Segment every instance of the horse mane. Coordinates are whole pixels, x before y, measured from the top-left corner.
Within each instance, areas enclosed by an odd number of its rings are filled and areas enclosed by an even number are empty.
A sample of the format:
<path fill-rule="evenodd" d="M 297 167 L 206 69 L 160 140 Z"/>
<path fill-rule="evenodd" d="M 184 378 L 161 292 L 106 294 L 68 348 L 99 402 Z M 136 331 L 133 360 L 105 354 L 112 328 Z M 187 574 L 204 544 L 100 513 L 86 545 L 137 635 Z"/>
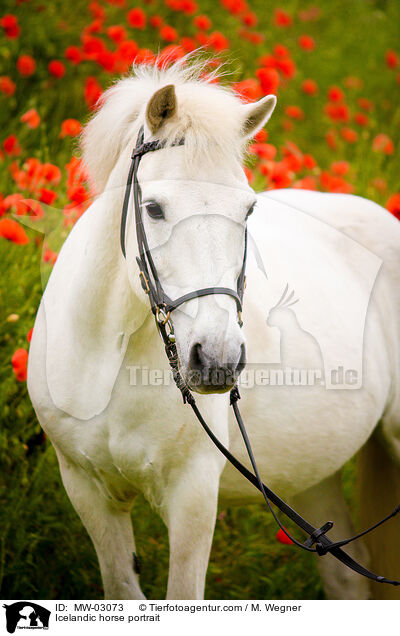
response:
<path fill-rule="evenodd" d="M 90 179 L 98 193 L 104 190 L 109 176 L 121 153 L 128 146 L 133 148 L 139 127 L 144 123 L 146 105 L 154 93 L 165 85 L 174 84 L 178 103 L 177 115 L 166 122 L 157 137 L 164 140 L 168 145 L 185 136 L 185 156 L 188 162 L 199 159 L 215 163 L 242 159 L 245 146 L 242 131 L 243 122 L 242 101 L 232 90 L 216 82 L 224 73 L 222 64 L 209 71 L 211 58 L 201 59 L 196 51 L 168 66 L 159 60 L 154 64 L 133 65 L 131 75 L 119 80 L 101 96 L 96 113 L 84 128 L 81 140 L 83 155 Z"/>

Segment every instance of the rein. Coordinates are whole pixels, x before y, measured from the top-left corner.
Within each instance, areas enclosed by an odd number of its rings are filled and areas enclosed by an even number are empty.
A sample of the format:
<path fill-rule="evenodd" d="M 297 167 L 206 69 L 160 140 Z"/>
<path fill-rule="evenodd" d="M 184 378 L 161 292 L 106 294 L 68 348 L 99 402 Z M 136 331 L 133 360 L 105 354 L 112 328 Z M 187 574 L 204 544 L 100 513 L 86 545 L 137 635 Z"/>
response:
<path fill-rule="evenodd" d="M 219 441 L 202 416 L 198 408 L 194 397 L 180 373 L 179 362 L 173 324 L 170 317 L 172 311 L 187 301 L 197 297 L 215 294 L 228 294 L 236 300 L 239 326 L 243 324 L 241 318 L 243 296 L 245 285 L 245 273 L 247 254 L 247 227 L 245 231 L 243 263 L 237 282 L 237 290 L 221 287 L 209 287 L 188 293 L 174 300 L 170 299 L 163 289 L 149 248 L 143 224 L 141 191 L 137 175 L 141 158 L 147 153 L 165 148 L 167 142 L 158 140 L 144 143 L 144 129 L 142 125 L 139 132 L 136 144 L 132 154 L 123 204 L 120 236 L 122 253 L 126 259 L 125 239 L 130 195 L 133 182 L 133 193 L 137 239 L 139 255 L 137 261 L 142 288 L 149 297 L 150 306 L 155 318 L 157 327 L 163 342 L 175 383 L 182 394 L 184 403 L 189 404 L 201 425 L 211 440 L 233 466 L 251 483 L 261 492 L 267 505 L 279 527 L 290 540 L 301 549 L 323 556 L 329 553 L 355 572 L 374 581 L 399 586 L 400 581 L 392 580 L 375 574 L 357 562 L 345 552 L 341 548 L 375 529 L 400 512 L 400 504 L 387 516 L 367 529 L 346 540 L 333 542 L 325 535 L 335 524 L 330 520 L 318 528 L 314 527 L 262 482 L 247 433 L 238 406 L 240 395 L 236 385 L 230 392 L 230 402 L 254 472 L 249 470 Z M 303 543 L 294 538 L 284 527 L 273 509 L 273 504 L 309 536 Z M 170 145 L 175 146 L 184 145 L 184 138 Z"/>

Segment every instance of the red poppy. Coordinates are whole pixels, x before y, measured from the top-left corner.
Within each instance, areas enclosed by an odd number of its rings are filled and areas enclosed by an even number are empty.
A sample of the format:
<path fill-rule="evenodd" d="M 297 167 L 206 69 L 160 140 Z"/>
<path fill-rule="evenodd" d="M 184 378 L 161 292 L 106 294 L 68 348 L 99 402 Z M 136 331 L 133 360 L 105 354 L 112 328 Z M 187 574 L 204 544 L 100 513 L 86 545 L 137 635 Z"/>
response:
<path fill-rule="evenodd" d="M 254 176 L 252 172 L 249 168 L 245 166 L 243 169 L 245 173 L 248 183 L 250 183 L 254 180 Z"/>
<path fill-rule="evenodd" d="M 229 42 L 227 38 L 220 32 L 219 31 L 215 31 L 210 34 L 209 39 L 208 41 L 210 46 L 217 52 L 221 51 L 228 48 L 229 46 Z"/>
<path fill-rule="evenodd" d="M 294 174 L 289 171 L 287 164 L 283 161 L 274 163 L 270 177 L 270 182 L 272 187 L 276 189 L 280 189 L 289 187 L 292 183 Z"/>
<path fill-rule="evenodd" d="M 90 76 L 85 79 L 84 98 L 87 105 L 90 109 L 93 109 L 102 94 L 102 89 L 96 78 Z"/>
<path fill-rule="evenodd" d="M 323 171 L 320 176 L 320 180 L 322 187 L 326 190 L 330 192 L 343 193 L 351 193 L 354 191 L 354 187 L 350 184 L 345 181 L 341 176 L 333 175 L 326 171 Z"/>
<path fill-rule="evenodd" d="M 23 245 L 29 242 L 28 236 L 23 228 L 20 224 L 13 220 L 8 218 L 0 219 L 0 236 L 4 238 L 17 244 Z"/>
<path fill-rule="evenodd" d="M 212 25 L 212 23 L 209 17 L 205 15 L 202 14 L 195 17 L 193 20 L 195 27 L 199 29 L 199 30 L 203 30 L 205 31 L 210 29 Z"/>
<path fill-rule="evenodd" d="M 30 343 L 32 338 L 33 332 L 33 326 L 28 332 L 26 337 L 27 337 L 28 342 Z"/>
<path fill-rule="evenodd" d="M 78 183 L 68 188 L 67 193 L 68 199 L 76 205 L 80 205 L 86 201 L 88 197 L 88 193 L 84 186 Z"/>
<path fill-rule="evenodd" d="M 177 40 L 178 36 L 178 34 L 174 27 L 167 25 L 163 25 L 165 26 L 162 26 L 159 33 L 161 38 L 162 39 L 168 42 L 173 42 Z"/>
<path fill-rule="evenodd" d="M 277 152 L 276 147 L 271 144 L 263 143 L 254 143 L 249 146 L 249 152 L 258 156 L 259 158 L 267 160 L 274 160 Z"/>
<path fill-rule="evenodd" d="M 276 67 L 281 71 L 284 76 L 290 79 L 294 76 L 296 72 L 296 68 L 295 64 L 292 59 L 288 58 L 283 58 L 285 59 L 277 59 L 276 62 Z"/>
<path fill-rule="evenodd" d="M 399 221 L 400 219 L 400 193 L 395 193 L 390 197 L 386 203 L 386 207 Z"/>
<path fill-rule="evenodd" d="M 331 171 L 337 175 L 342 176 L 346 175 L 348 173 L 350 166 L 348 162 L 343 160 L 341 161 L 333 162 L 330 167 Z"/>
<path fill-rule="evenodd" d="M 305 117 L 304 111 L 299 107 L 295 105 L 291 106 L 290 105 L 285 108 L 285 112 L 289 117 L 293 119 L 300 120 L 304 119 Z"/>
<path fill-rule="evenodd" d="M 68 136 L 72 137 L 81 133 L 82 127 L 81 123 L 78 120 L 70 118 L 63 121 L 61 125 L 61 129 L 60 136 L 62 138 Z"/>
<path fill-rule="evenodd" d="M 277 64 L 277 62 L 276 58 L 272 55 L 268 54 L 269 55 L 264 55 L 259 58 L 259 62 L 260 66 L 268 68 L 275 68 Z"/>
<path fill-rule="evenodd" d="M 388 50 L 385 55 L 385 59 L 386 63 L 389 68 L 393 69 L 397 67 L 399 63 L 399 57 L 397 53 L 393 50 Z"/>
<path fill-rule="evenodd" d="M 0 77 L 0 92 L 1 92 L 7 96 L 12 96 L 16 90 L 16 86 L 14 82 L 7 76 L 4 76 Z"/>
<path fill-rule="evenodd" d="M 233 84 L 232 87 L 236 93 L 242 97 L 244 101 L 250 102 L 258 99 L 263 95 L 260 84 L 258 80 L 254 78 L 249 78 Z"/>
<path fill-rule="evenodd" d="M 166 0 L 166 4 L 176 11 L 180 11 L 186 15 L 191 15 L 198 10 L 197 4 L 192 0 Z"/>
<path fill-rule="evenodd" d="M 60 169 L 55 165 L 50 163 L 46 163 L 42 165 L 43 176 L 46 182 L 56 185 L 60 182 L 61 178 L 61 173 Z"/>
<path fill-rule="evenodd" d="M 115 54 L 110 51 L 104 51 L 98 55 L 96 60 L 99 65 L 105 70 L 108 72 L 113 72 L 116 62 L 116 58 Z"/>
<path fill-rule="evenodd" d="M 35 72 L 36 67 L 36 63 L 34 59 L 29 55 L 23 55 L 18 58 L 16 66 L 18 71 L 22 76 L 27 77 L 31 75 Z"/>
<path fill-rule="evenodd" d="M 140 7 L 136 7 L 128 12 L 127 16 L 127 20 L 130 26 L 134 28 L 140 29 L 144 29 L 146 25 L 146 15 L 144 11 Z"/>
<path fill-rule="evenodd" d="M 111 26 L 107 29 L 107 33 L 108 37 L 114 41 L 114 42 L 119 43 L 127 39 L 127 32 L 125 28 L 124 27 L 120 25 L 115 25 L 117 26 Z"/>
<path fill-rule="evenodd" d="M 65 51 L 64 55 L 67 60 L 68 60 L 73 64 L 77 65 L 78 64 L 82 61 L 83 57 L 81 50 L 76 46 L 69 46 Z"/>
<path fill-rule="evenodd" d="M 373 110 L 374 107 L 372 102 L 369 100 L 365 98 L 358 98 L 357 103 L 360 108 L 368 112 L 372 110 Z"/>
<path fill-rule="evenodd" d="M 86 59 L 97 59 L 97 56 L 106 50 L 105 43 L 100 38 L 89 36 L 91 37 L 83 37 L 83 51 Z"/>
<path fill-rule="evenodd" d="M 20 34 L 20 26 L 19 28 L 17 17 L 11 14 L 7 14 L 0 19 L 0 25 L 4 30 L 5 36 L 10 39 L 16 39 Z"/>
<path fill-rule="evenodd" d="M 57 199 L 57 193 L 51 190 L 45 188 L 41 188 L 39 194 L 39 200 L 44 203 L 50 205 Z"/>
<path fill-rule="evenodd" d="M 28 354 L 27 350 L 21 348 L 16 350 L 11 359 L 13 370 L 15 376 L 18 381 L 26 381 L 27 377 L 27 370 Z"/>
<path fill-rule="evenodd" d="M 43 255 L 43 261 L 50 264 L 54 265 L 57 259 L 58 255 L 58 254 L 49 249 L 45 249 Z"/>
<path fill-rule="evenodd" d="M 164 22 L 162 17 L 159 15 L 152 15 L 149 20 L 152 27 L 157 29 L 161 27 Z"/>
<path fill-rule="evenodd" d="M 154 54 L 150 49 L 142 48 L 143 49 L 139 49 L 135 58 L 135 64 L 154 64 L 156 60 L 156 56 Z"/>
<path fill-rule="evenodd" d="M 255 142 L 264 143 L 267 141 L 268 137 L 268 132 L 264 129 L 260 129 L 254 137 Z"/>
<path fill-rule="evenodd" d="M 389 136 L 383 133 L 379 133 L 373 140 L 372 145 L 372 149 L 376 152 L 382 152 L 388 155 L 394 153 L 394 146 L 393 142 Z"/>
<path fill-rule="evenodd" d="M 241 18 L 242 23 L 249 27 L 254 27 L 257 25 L 258 21 L 257 15 L 254 12 L 248 11 L 242 15 Z"/>
<path fill-rule="evenodd" d="M 312 155 L 308 154 L 304 154 L 303 159 L 303 163 L 305 168 L 308 169 L 312 169 L 316 167 L 317 165 L 317 163 L 315 159 Z"/>
<path fill-rule="evenodd" d="M 3 144 L 3 148 L 7 155 L 12 156 L 17 156 L 20 154 L 21 150 L 16 135 L 12 134 L 13 135 L 9 135 L 4 141 Z"/>
<path fill-rule="evenodd" d="M 193 38 L 187 37 L 182 37 L 180 40 L 180 44 L 186 53 L 189 53 L 193 51 L 197 48 L 197 44 L 195 40 Z"/>
<path fill-rule="evenodd" d="M 340 130 L 340 133 L 342 137 L 345 141 L 349 143 L 353 143 L 357 142 L 358 138 L 358 133 L 354 130 L 350 128 L 345 127 Z"/>
<path fill-rule="evenodd" d="M 274 55 L 281 58 L 289 57 L 290 53 L 286 46 L 282 44 L 278 44 L 274 46 Z"/>
<path fill-rule="evenodd" d="M 52 60 L 48 65 L 48 72 L 56 78 L 62 78 L 65 74 L 66 70 L 65 66 L 62 62 L 57 60 Z"/>
<path fill-rule="evenodd" d="M 27 206 L 25 198 L 22 194 L 18 193 L 14 193 L 4 198 L 3 203 L 3 207 L 5 211 L 13 209 L 17 215 L 23 215 L 27 214 L 28 210 L 28 206 Z"/>
<path fill-rule="evenodd" d="M 299 37 L 298 43 L 301 48 L 309 51 L 314 50 L 316 46 L 315 41 L 311 36 L 307 35 L 303 35 Z"/>
<path fill-rule="evenodd" d="M 293 183 L 292 187 L 295 188 L 300 189 L 311 190 L 315 191 L 318 190 L 316 178 L 312 176 L 307 176 Z"/>
<path fill-rule="evenodd" d="M 287 27 L 291 25 L 292 23 L 292 18 L 287 12 L 283 10 L 278 8 L 279 9 L 275 9 L 274 16 L 274 22 L 276 26 L 283 27 Z"/>
<path fill-rule="evenodd" d="M 182 58 L 185 54 L 185 50 L 181 46 L 174 44 L 170 44 L 163 49 L 160 54 L 157 58 L 157 62 L 160 68 L 164 66 L 164 65 L 168 65 Z"/>
<path fill-rule="evenodd" d="M 326 113 L 333 121 L 344 122 L 350 122 L 350 111 L 347 105 L 343 103 L 333 103 L 331 102 L 326 105 L 324 109 Z"/>
<path fill-rule="evenodd" d="M 285 545 L 289 545 L 293 544 L 293 542 L 282 529 L 279 529 L 279 530 L 276 535 L 276 537 L 277 541 Z"/>
<path fill-rule="evenodd" d="M 325 138 L 327 145 L 334 151 L 337 147 L 337 142 L 336 135 L 335 131 L 331 130 L 326 133 Z"/>
<path fill-rule="evenodd" d="M 44 217 L 44 210 L 43 208 L 37 200 L 33 199 L 25 199 L 24 201 L 30 214 L 30 217 L 34 220 L 40 219 Z"/>
<path fill-rule="evenodd" d="M 313 96 L 317 94 L 318 92 L 318 87 L 315 81 L 311 79 L 307 79 L 303 81 L 302 86 L 302 90 L 305 94 Z"/>
<path fill-rule="evenodd" d="M 24 123 L 26 123 L 29 128 L 33 129 L 37 128 L 40 124 L 41 119 L 40 118 L 39 114 L 37 113 L 36 109 L 30 109 L 25 113 L 21 116 L 20 121 Z"/>
<path fill-rule="evenodd" d="M 341 88 L 340 88 L 336 86 L 333 86 L 329 88 L 327 96 L 328 96 L 329 101 L 334 102 L 340 102 L 344 100 L 344 94 Z"/>
<path fill-rule="evenodd" d="M 102 21 L 105 17 L 106 16 L 104 8 L 99 5 L 96 1 L 92 1 L 89 5 L 89 9 L 93 16 L 95 18 Z"/>
<path fill-rule="evenodd" d="M 260 81 L 261 87 L 264 94 L 276 94 L 280 83 L 279 73 L 275 69 L 271 68 L 260 68 L 256 70 L 256 74 Z"/>
<path fill-rule="evenodd" d="M 235 15 L 239 15 L 247 10 L 247 4 L 245 0 L 221 0 L 222 5 L 231 13 Z"/>
<path fill-rule="evenodd" d="M 369 118 L 368 117 L 365 113 L 358 112 L 354 114 L 354 120 L 358 125 L 363 126 L 368 126 L 369 122 Z"/>

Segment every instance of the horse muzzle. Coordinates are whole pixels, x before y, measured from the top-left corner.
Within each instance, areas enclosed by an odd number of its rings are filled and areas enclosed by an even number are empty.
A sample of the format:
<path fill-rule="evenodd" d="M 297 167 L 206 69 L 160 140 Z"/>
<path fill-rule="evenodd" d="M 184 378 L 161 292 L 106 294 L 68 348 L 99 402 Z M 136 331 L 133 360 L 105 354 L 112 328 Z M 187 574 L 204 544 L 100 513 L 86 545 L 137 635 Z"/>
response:
<path fill-rule="evenodd" d="M 232 389 L 245 366 L 246 362 L 246 350 L 244 342 L 241 344 L 235 354 L 230 353 L 229 359 L 223 362 L 215 356 L 214 352 L 208 351 L 206 347 L 199 343 L 194 343 L 190 350 L 186 381 L 189 388 L 199 393 L 205 394 L 216 393 L 223 393 Z"/>

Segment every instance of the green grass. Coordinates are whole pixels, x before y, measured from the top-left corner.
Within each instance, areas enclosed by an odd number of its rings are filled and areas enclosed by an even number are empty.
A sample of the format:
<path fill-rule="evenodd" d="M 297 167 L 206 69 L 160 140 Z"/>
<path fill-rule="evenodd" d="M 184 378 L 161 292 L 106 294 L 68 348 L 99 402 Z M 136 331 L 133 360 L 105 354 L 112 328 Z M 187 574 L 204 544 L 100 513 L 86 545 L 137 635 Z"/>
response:
<path fill-rule="evenodd" d="M 256 0 L 249 2 L 259 19 L 257 30 L 265 35 L 264 43 L 253 47 L 238 36 L 238 21 L 212 0 L 199 0 L 199 12 L 211 16 L 214 30 L 220 30 L 230 39 L 231 81 L 254 77 L 257 56 L 270 52 L 277 42 L 287 45 L 298 68 L 295 78 L 280 90 L 277 110 L 268 126 L 270 142 L 279 148 L 290 140 L 317 159 L 319 170 L 327 170 L 332 162 L 343 158 L 350 163 L 349 181 L 354 184 L 355 192 L 384 204 L 390 194 L 400 190 L 398 158 L 372 152 L 371 141 L 381 131 L 392 137 L 397 154 L 400 141 L 400 112 L 398 72 L 387 69 L 383 61 L 386 49 L 399 47 L 400 5 L 397 0 L 344 0 L 303 2 L 288 0 L 281 4 L 292 14 L 319 4 L 321 19 L 304 23 L 298 20 L 289 30 L 272 27 L 273 9 L 281 3 Z M 14 380 L 10 357 L 18 347 L 27 347 L 26 334 L 32 326 L 42 292 L 40 234 L 27 229 L 31 242 L 21 247 L 0 238 L 0 466 L 0 596 L 5 599 L 101 598 L 102 590 L 95 551 L 61 484 L 55 454 L 48 441 L 43 440 L 24 384 Z M 62 59 L 65 46 L 80 43 L 80 33 L 91 19 L 84 0 L 68 3 L 57 0 L 46 4 L 34 0 L 17 6 L 10 0 L 2 2 L 2 13 L 17 13 L 23 29 L 23 38 L 10 42 L 0 35 L 0 75 L 9 75 L 17 84 L 16 94 L 9 98 L 0 95 L 0 146 L 10 133 L 16 134 L 22 147 L 20 166 L 28 156 L 57 164 L 62 170 L 76 148 L 76 141 L 58 138 L 61 122 L 69 116 L 84 121 L 89 117 L 83 99 L 83 82 L 88 75 L 96 76 L 105 88 L 115 79 L 94 64 L 68 65 L 66 77 L 58 81 L 47 78 L 47 64 L 52 58 Z M 275 542 L 276 525 L 261 505 L 219 510 L 206 587 L 206 598 L 244 599 L 248 598 L 317 599 L 324 598 L 314 557 Z M 141 497 L 137 499 L 132 513 L 139 555 L 143 562 L 141 581 L 144 593 L 151 598 L 164 598 L 168 568 L 168 544 L 166 528 Z M 369 127 L 359 131 L 359 142 L 353 146 L 339 140 L 337 151 L 330 150 L 323 139 L 327 130 L 335 127 L 323 112 L 327 88 L 333 84 L 344 87 L 346 76 L 361 77 L 363 88 L 344 88 L 351 111 L 357 111 L 357 97 L 368 97 L 374 104 Z M 183 35 L 194 35 L 191 18 L 173 12 L 158 0 L 144 7 L 152 14 L 159 13 Z M 36 75 L 26 79 L 18 77 L 14 64 L 21 53 L 33 54 L 38 64 Z M 13 159 L 5 158 L 0 164 L 0 191 L 5 196 L 17 191 L 8 167 Z M 287 105 L 299 105 L 307 115 L 288 132 L 282 126 Z M 144 47 L 158 48 L 157 32 L 149 28 L 129 34 Z M 39 129 L 30 130 L 20 123 L 20 116 L 30 108 L 37 108 L 43 120 Z M 353 463 L 345 467 L 344 484 L 345 497 L 354 510 Z M 126 10 L 106 4 L 107 25 L 125 23 Z M 318 48 L 312 53 L 302 52 L 296 40 L 304 32 L 315 38 Z M 320 94 L 313 99 L 302 94 L 300 86 L 304 78 L 316 79 Z M 57 206 L 67 204 L 64 171 Z M 387 187 L 382 193 L 371 182 L 377 177 L 386 179 Z M 259 174 L 254 185 L 262 189 L 264 182 Z M 20 317 L 12 323 L 7 319 L 12 313 Z"/>

